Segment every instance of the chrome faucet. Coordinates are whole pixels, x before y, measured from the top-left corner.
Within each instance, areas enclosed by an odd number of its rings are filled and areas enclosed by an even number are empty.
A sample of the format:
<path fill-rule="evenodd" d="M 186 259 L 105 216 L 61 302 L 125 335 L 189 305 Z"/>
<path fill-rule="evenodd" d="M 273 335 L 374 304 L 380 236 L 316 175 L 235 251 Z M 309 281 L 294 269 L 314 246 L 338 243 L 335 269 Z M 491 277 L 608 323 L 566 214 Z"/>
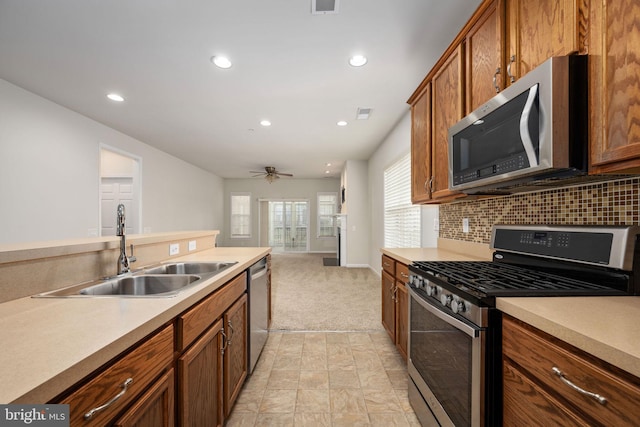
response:
<path fill-rule="evenodd" d="M 121 237 L 120 242 L 120 254 L 118 260 L 118 265 L 117 274 L 119 275 L 131 272 L 130 271 L 130 263 L 135 262 L 136 258 L 133 254 L 133 245 L 131 245 L 131 256 L 127 256 L 126 251 L 126 236 L 125 238 L 126 231 L 125 212 L 125 208 L 123 204 L 119 204 L 117 208 L 117 230 L 116 235 Z"/>

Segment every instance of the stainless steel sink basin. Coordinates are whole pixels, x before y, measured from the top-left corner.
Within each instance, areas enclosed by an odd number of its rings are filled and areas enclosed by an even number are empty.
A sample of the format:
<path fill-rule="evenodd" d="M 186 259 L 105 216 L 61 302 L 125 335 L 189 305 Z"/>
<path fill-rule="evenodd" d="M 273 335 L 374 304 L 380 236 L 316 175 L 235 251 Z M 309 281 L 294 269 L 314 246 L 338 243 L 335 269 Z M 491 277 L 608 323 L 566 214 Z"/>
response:
<path fill-rule="evenodd" d="M 165 264 L 145 270 L 145 274 L 201 274 L 218 273 L 228 268 L 237 263 L 238 262 L 181 262 L 177 263 L 171 263 Z"/>
<path fill-rule="evenodd" d="M 109 278 L 104 280 L 81 284 L 36 295 L 33 297 L 104 297 L 108 296 L 119 297 L 171 297 L 188 288 L 221 272 L 238 263 L 234 261 L 230 262 L 180 262 L 164 264 L 120 277 Z"/>
<path fill-rule="evenodd" d="M 202 278 L 196 275 L 149 275 L 145 274 L 143 275 L 124 277 L 110 280 L 84 288 L 79 291 L 79 295 L 106 296 L 112 295 L 127 296 L 136 296 L 167 295 L 174 294 Z"/>

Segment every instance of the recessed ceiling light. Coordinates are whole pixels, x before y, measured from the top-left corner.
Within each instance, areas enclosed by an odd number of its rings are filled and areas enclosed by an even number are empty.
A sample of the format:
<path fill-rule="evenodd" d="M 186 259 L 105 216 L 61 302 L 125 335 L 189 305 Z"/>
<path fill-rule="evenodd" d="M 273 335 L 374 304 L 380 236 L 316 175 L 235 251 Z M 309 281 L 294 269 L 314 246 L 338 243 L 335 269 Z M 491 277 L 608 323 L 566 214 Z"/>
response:
<path fill-rule="evenodd" d="M 260 120 L 260 124 L 265 127 L 271 126 L 271 122 L 268 120 L 262 120 L 261 122 Z"/>
<path fill-rule="evenodd" d="M 326 166 L 329 167 L 333 164 L 330 163 L 326 163 Z"/>
<path fill-rule="evenodd" d="M 353 55 L 349 60 L 349 64 L 352 66 L 356 67 L 360 67 L 366 64 L 367 63 L 367 59 L 365 56 L 361 55 Z"/>
<path fill-rule="evenodd" d="M 348 123 L 345 121 L 338 121 L 337 124 L 339 126 L 346 126 Z"/>
<path fill-rule="evenodd" d="M 325 174 L 329 174 L 330 172 L 331 171 L 327 170 L 326 169 Z"/>
<path fill-rule="evenodd" d="M 111 100 L 117 102 L 123 102 L 124 100 L 124 99 L 121 95 L 114 93 L 110 93 L 106 96 Z"/>
<path fill-rule="evenodd" d="M 222 56 L 212 56 L 211 60 L 216 66 L 223 69 L 227 69 L 231 67 L 232 65 L 231 61 L 226 57 Z"/>

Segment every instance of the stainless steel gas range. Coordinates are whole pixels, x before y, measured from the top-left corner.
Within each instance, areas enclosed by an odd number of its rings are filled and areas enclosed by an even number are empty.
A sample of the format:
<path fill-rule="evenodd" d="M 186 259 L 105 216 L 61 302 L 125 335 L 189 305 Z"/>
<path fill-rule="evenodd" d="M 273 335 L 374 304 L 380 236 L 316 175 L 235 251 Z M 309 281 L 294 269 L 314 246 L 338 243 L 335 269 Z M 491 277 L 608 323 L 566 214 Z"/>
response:
<path fill-rule="evenodd" d="M 491 248 L 495 250 L 492 261 L 436 262 L 416 262 L 409 266 L 409 323 L 410 329 L 408 359 L 410 401 L 423 426 L 501 426 L 501 315 L 495 308 L 495 297 L 524 296 L 565 296 L 640 295 L 640 247 L 637 243 L 640 226 L 518 226 L 496 225 L 492 231 Z"/>

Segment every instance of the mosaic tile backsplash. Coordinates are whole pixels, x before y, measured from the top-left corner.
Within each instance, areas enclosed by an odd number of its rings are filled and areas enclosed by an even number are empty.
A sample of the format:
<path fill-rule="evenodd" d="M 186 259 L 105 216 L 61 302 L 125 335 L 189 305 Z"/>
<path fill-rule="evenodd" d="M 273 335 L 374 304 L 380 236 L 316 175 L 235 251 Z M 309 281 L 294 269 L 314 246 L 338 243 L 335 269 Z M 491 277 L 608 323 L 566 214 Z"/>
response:
<path fill-rule="evenodd" d="M 631 178 L 575 187 L 570 187 L 544 191 L 500 197 L 463 201 L 440 205 L 439 212 L 440 231 L 438 237 L 489 244 L 492 224 L 532 224 L 591 225 L 627 225 L 638 224 L 640 219 L 640 177 L 635 176 Z M 469 218 L 469 233 L 462 233 L 462 218 Z"/>

